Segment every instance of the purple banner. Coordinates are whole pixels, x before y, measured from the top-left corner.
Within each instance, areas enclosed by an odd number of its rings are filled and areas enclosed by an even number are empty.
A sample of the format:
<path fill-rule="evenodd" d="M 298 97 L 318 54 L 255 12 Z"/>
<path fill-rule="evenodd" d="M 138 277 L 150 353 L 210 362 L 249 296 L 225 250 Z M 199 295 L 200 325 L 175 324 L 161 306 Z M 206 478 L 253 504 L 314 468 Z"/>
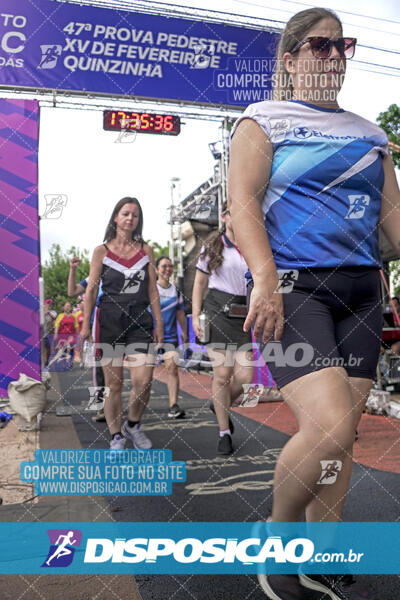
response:
<path fill-rule="evenodd" d="M 44 0 L 1 0 L 0 29 L 0 85 L 11 87 L 24 87 L 36 89 L 67 90 L 122 96 L 183 101 L 207 105 L 246 106 L 250 103 L 271 98 L 271 80 L 279 34 L 275 32 L 151 14 Z"/>
<path fill-rule="evenodd" d="M 41 376 L 40 361 L 39 284 L 38 198 L 37 192 L 38 180 L 38 157 L 39 109 L 37 101 L 27 100 L 10 100 L 0 99 L 0 295 L 0 396 L 6 396 L 8 384 L 22 373 L 39 380 Z"/>

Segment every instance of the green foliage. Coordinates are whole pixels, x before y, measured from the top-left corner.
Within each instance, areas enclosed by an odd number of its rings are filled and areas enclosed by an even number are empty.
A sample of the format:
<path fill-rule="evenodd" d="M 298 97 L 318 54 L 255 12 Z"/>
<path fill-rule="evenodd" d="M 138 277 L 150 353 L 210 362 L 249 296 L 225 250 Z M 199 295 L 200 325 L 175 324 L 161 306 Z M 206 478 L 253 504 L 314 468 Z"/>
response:
<path fill-rule="evenodd" d="M 389 141 L 393 142 L 395 144 L 400 146 L 400 106 L 392 103 L 386 111 L 382 112 L 378 115 L 377 121 L 380 127 L 387 133 Z M 391 150 L 393 161 L 396 167 L 400 168 L 400 152 Z"/>
<path fill-rule="evenodd" d="M 80 258 L 81 262 L 76 270 L 76 283 L 86 278 L 89 273 L 90 263 L 87 250 L 80 250 L 74 246 L 65 252 L 62 251 L 59 244 L 53 244 L 49 252 L 49 258 L 42 267 L 42 275 L 44 279 L 44 287 L 45 299 L 49 298 L 53 299 L 53 308 L 57 313 L 62 312 L 62 306 L 67 301 L 74 302 L 74 299 L 68 297 L 67 292 L 67 287 L 70 264 L 70 259 L 76 256 Z"/>
<path fill-rule="evenodd" d="M 395 260 L 390 262 L 389 266 L 390 268 L 390 274 L 391 286 L 392 295 L 396 296 L 400 296 L 400 260 Z"/>
<path fill-rule="evenodd" d="M 154 253 L 155 261 L 161 256 L 169 256 L 169 249 L 168 245 L 166 246 L 161 246 L 159 243 L 150 241 L 146 241 L 146 243 L 150 245 L 152 248 Z"/>

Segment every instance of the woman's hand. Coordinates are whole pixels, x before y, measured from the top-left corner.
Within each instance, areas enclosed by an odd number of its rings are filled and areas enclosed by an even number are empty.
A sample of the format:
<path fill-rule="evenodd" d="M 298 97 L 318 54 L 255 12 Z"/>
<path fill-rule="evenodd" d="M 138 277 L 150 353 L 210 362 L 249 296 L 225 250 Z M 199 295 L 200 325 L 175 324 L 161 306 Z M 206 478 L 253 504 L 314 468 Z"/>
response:
<path fill-rule="evenodd" d="M 157 321 L 155 327 L 153 334 L 153 338 L 155 343 L 160 345 L 163 343 L 164 337 L 164 329 L 163 322 L 161 321 Z"/>
<path fill-rule="evenodd" d="M 81 263 L 81 259 L 78 257 L 73 257 L 70 261 L 70 266 L 72 269 L 76 269 L 79 265 Z"/>
<path fill-rule="evenodd" d="M 86 341 L 90 341 L 88 342 L 93 343 L 93 339 L 91 333 L 90 326 L 84 324 L 82 327 L 82 329 L 80 335 L 82 343 L 82 346 L 85 342 Z"/>
<path fill-rule="evenodd" d="M 199 318 L 199 316 L 192 316 L 192 327 L 198 339 L 199 339 L 202 337 L 203 331 L 200 325 Z"/>
<path fill-rule="evenodd" d="M 243 327 L 244 331 L 250 331 L 252 324 L 254 336 L 257 340 L 262 334 L 262 342 L 267 342 L 274 334 L 274 340 L 278 341 L 282 338 L 284 323 L 284 314 L 282 294 L 276 291 L 278 283 L 274 278 L 272 287 L 270 282 L 266 283 L 259 283 L 255 282 L 250 298 L 250 302 L 248 314 Z"/>

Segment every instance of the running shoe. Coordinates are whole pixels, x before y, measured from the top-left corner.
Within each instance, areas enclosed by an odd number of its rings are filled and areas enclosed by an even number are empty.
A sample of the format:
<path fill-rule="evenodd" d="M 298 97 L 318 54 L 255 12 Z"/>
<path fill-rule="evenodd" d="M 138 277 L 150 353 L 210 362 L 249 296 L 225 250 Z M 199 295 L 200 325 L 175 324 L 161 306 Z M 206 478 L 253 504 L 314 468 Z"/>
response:
<path fill-rule="evenodd" d="M 300 574 L 299 578 L 301 585 L 310 590 L 313 590 L 324 593 L 324 598 L 332 600 L 368 600 L 368 596 L 360 592 L 354 591 L 351 588 L 352 583 L 351 576 L 338 574 L 334 575 L 318 574 Z"/>
<path fill-rule="evenodd" d="M 184 418 L 185 414 L 185 411 L 179 407 L 177 403 L 170 407 L 169 406 L 168 418 L 173 419 L 175 419 Z"/>
<path fill-rule="evenodd" d="M 122 433 L 126 439 L 130 439 L 132 441 L 134 448 L 139 449 L 148 449 L 152 448 L 152 442 L 145 433 L 140 430 L 140 424 L 134 425 L 133 427 L 129 427 L 128 423 L 129 422 L 125 421 L 122 426 Z"/>
<path fill-rule="evenodd" d="M 220 437 L 218 442 L 217 449 L 217 454 L 222 455 L 228 455 L 233 453 L 233 448 L 232 439 L 230 435 L 226 433 L 224 436 Z"/>
<path fill-rule="evenodd" d="M 230 417 L 229 418 L 229 429 L 231 433 L 232 436 L 234 432 L 234 425 Z M 211 401 L 209 405 L 210 410 L 215 414 L 215 409 L 213 401 Z"/>
<path fill-rule="evenodd" d="M 272 600 L 311 600 L 317 597 L 315 596 L 311 596 L 300 584 L 299 579 L 297 575 L 268 574 L 258 574 L 257 576 L 260 586 L 268 598 Z M 322 599 L 319 595 L 318 597 Z"/>
<path fill-rule="evenodd" d="M 125 449 L 126 439 L 122 436 L 118 434 L 114 436 L 114 437 L 110 442 L 110 450 L 123 450 Z"/>

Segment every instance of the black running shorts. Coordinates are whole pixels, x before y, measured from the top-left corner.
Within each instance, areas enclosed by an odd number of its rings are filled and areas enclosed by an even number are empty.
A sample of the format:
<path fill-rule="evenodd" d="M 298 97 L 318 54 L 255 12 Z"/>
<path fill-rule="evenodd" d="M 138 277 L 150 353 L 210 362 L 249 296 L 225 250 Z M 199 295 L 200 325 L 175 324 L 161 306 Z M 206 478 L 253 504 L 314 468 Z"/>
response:
<path fill-rule="evenodd" d="M 377 269 L 359 267 L 336 269 L 310 269 L 293 272 L 290 283 L 281 288 L 284 307 L 284 332 L 280 342 L 269 341 L 265 344 L 259 344 L 260 350 L 278 386 L 282 387 L 304 375 L 328 367 L 344 367 L 350 377 L 374 379 L 380 350 L 383 325 L 379 273 Z M 248 287 L 248 301 L 253 286 L 251 282 Z"/>
<path fill-rule="evenodd" d="M 153 320 L 152 316 L 145 305 L 140 305 L 118 304 L 111 301 L 100 303 L 99 312 L 99 340 L 100 344 L 104 344 L 103 353 L 104 358 L 108 355 L 107 348 L 112 349 L 117 345 L 126 347 L 125 354 L 147 353 L 151 350 L 149 346 L 153 341 Z"/>

